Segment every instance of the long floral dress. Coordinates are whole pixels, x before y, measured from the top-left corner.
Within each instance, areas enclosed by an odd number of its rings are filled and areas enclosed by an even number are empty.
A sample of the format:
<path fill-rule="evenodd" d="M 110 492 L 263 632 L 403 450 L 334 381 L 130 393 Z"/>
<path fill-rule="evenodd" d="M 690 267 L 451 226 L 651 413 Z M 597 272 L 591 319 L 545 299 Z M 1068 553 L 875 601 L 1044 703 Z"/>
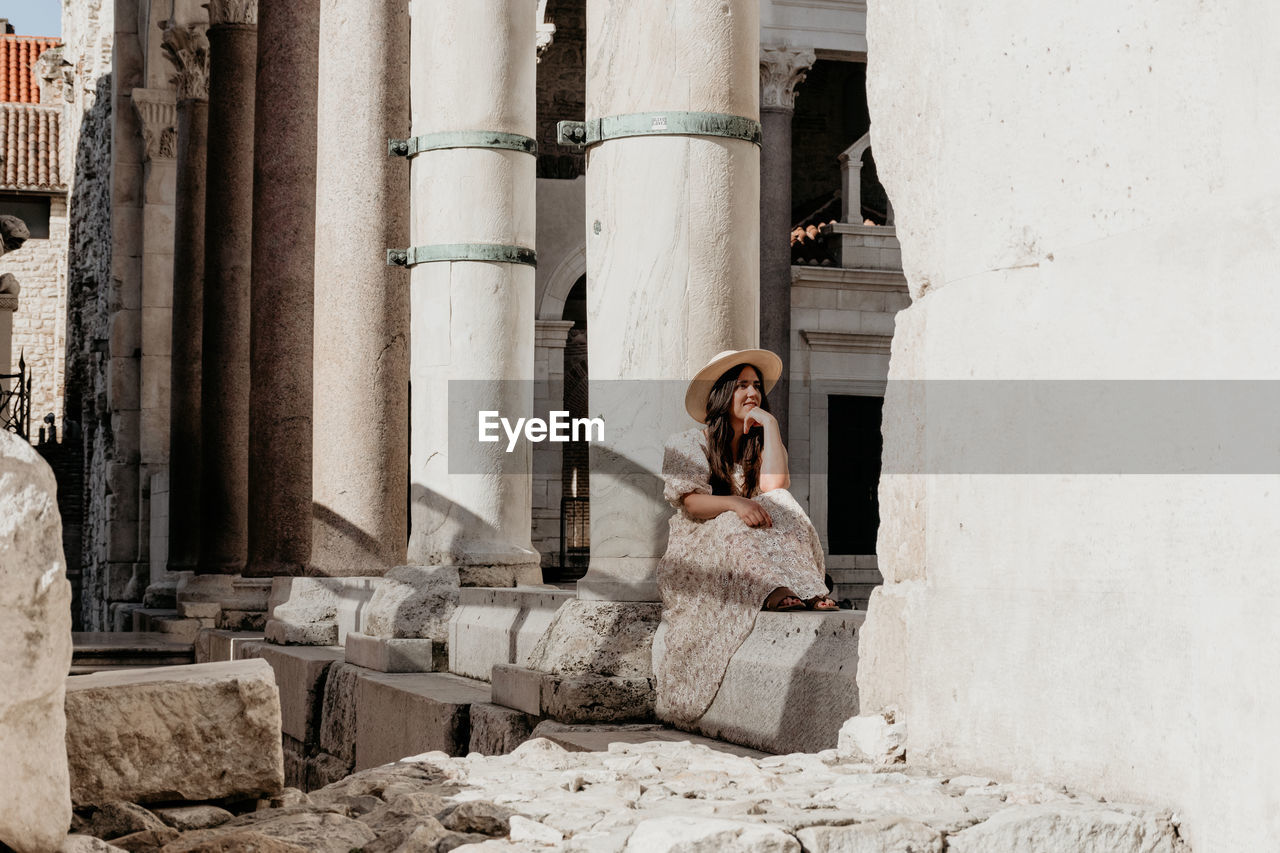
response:
<path fill-rule="evenodd" d="M 750 633 L 766 597 L 777 587 L 788 587 L 803 599 L 827 593 L 822 548 L 815 528 L 789 491 L 781 488 L 753 495 L 772 518 L 773 527 L 750 528 L 731 510 L 706 521 L 692 518 L 683 507 L 683 497 L 689 493 L 712 494 L 705 431 L 699 427 L 672 436 L 666 444 L 663 463 L 664 497 L 677 511 L 670 520 L 668 547 L 657 568 L 665 628 L 664 652 L 654 668 L 657 681 L 656 713 L 662 720 L 689 723 L 702 716 L 714 700 L 732 655 Z M 734 471 L 740 487 L 742 474 L 740 467 Z"/>

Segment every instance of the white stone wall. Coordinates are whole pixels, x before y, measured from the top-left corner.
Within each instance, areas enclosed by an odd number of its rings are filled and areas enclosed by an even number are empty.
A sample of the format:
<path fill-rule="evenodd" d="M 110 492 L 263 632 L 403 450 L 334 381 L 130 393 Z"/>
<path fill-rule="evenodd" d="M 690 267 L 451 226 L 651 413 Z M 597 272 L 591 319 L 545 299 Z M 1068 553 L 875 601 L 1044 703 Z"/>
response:
<path fill-rule="evenodd" d="M 897 316 L 891 380 L 1026 380 L 1025 394 L 1056 402 L 1049 380 L 1279 380 L 1280 161 L 1273 155 L 1280 124 L 1280 57 L 1256 34 L 1280 32 L 1280 8 L 1268 0 L 1152 4 L 1128 0 L 1051 5 L 985 0 L 981 5 L 874 1 L 869 12 L 869 98 L 881 178 L 893 202 L 914 305 Z M 1277 612 L 1280 608 L 1280 478 L 1273 463 L 1227 475 L 1212 466 L 1240 440 L 1231 431 L 1260 410 L 1190 407 L 1182 418 L 1158 417 L 1160 427 L 1207 426 L 1213 439 L 1201 450 L 1142 472 L 1120 470 L 1146 443 L 1100 402 L 1104 421 L 1092 438 L 1050 419 L 1032 433 L 1011 420 L 1019 409 L 978 400 L 967 414 L 941 405 L 942 388 L 892 382 L 886 404 L 884 464 L 901 473 L 944 448 L 1014 448 L 997 461 L 1032 460 L 1027 474 L 938 473 L 935 465 L 882 478 L 879 560 L 887 584 L 873 596 L 858 655 L 863 713 L 894 705 L 905 714 L 909 759 L 1017 779 L 1038 778 L 1172 807 L 1198 853 L 1276 849 L 1280 844 L 1280 764 Z M 1065 471 L 1056 465 L 1113 445 L 1123 450 L 1110 466 Z M 1054 445 L 1051 454 L 1022 455 L 1029 439 Z M 1257 434 L 1275 437 L 1270 407 Z M 1195 403 L 1186 384 L 1168 402 Z"/>
<path fill-rule="evenodd" d="M 20 249 L 4 256 L 0 266 L 17 277 L 22 288 L 18 310 L 13 315 L 12 365 L 15 373 L 20 354 L 24 354 L 27 366 L 33 378 L 31 413 L 33 437 L 47 413 L 53 413 L 57 424 L 61 426 L 64 414 L 67 311 L 66 288 L 67 206 L 64 195 L 51 198 L 49 239 L 29 239 Z"/>

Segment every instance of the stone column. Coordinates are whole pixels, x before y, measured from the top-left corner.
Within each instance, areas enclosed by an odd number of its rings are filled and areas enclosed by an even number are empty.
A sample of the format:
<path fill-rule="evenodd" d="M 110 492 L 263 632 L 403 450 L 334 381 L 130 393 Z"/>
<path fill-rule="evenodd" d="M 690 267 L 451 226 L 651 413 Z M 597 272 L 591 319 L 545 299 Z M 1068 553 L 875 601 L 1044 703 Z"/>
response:
<path fill-rule="evenodd" d="M 316 122 L 320 0 L 259 0 L 255 120 L 253 144 L 251 347 L 249 416 L 248 561 L 244 575 L 261 578 L 304 573 L 311 553 L 312 401 L 312 317 L 314 275 L 317 126 Z"/>
<path fill-rule="evenodd" d="M 788 425 L 791 334 L 791 263 L 790 232 L 792 224 L 791 165 L 792 155 L 792 120 L 796 95 L 795 87 L 804 80 L 807 70 L 816 60 L 812 49 L 783 46 L 762 49 L 760 60 L 761 117 L 763 140 L 761 148 L 760 241 L 760 346 L 778 353 L 783 362 L 783 376 L 770 397 L 771 409 L 778 420 L 784 442 L 788 439 Z"/>
<path fill-rule="evenodd" d="M 209 0 L 210 81 L 207 160 L 202 395 L 201 535 L 199 573 L 233 575 L 242 572 L 246 563 L 248 530 L 248 475 L 250 300 L 254 112 L 257 0 Z"/>
<path fill-rule="evenodd" d="M 527 442 L 508 455 L 505 442 L 475 444 L 478 410 L 494 410 L 514 418 L 532 409 L 534 326 L 534 267 L 521 263 L 461 260 L 416 264 L 410 273 L 412 418 L 410 563 L 423 566 L 456 565 L 463 585 L 498 586 L 540 581 L 538 557 L 530 545 L 531 503 L 530 453 Z M 536 97 L 535 0 L 412 0 L 412 134 L 420 135 L 452 131 L 494 131 L 534 138 Z M 536 159 L 525 151 L 471 147 L 424 151 L 412 159 L 410 244 L 496 244 L 534 248 Z M 450 427 L 463 430 L 462 439 L 479 451 L 464 459 L 450 458 Z"/>
<path fill-rule="evenodd" d="M 139 592 L 156 584 L 168 594 L 174 590 L 174 581 L 167 573 L 167 497 L 162 495 L 153 505 L 152 495 L 154 491 L 167 492 L 169 438 L 172 299 L 175 237 L 176 139 L 176 100 L 174 90 L 134 88 L 130 96 L 144 143 L 139 339 L 140 343 L 138 417 L 139 485 L 138 562 L 131 572 Z M 153 520 L 159 529 L 152 533 Z"/>
<path fill-rule="evenodd" d="M 166 27 L 163 40 L 164 52 L 177 71 L 173 79 L 177 86 L 177 171 L 175 201 L 170 400 L 170 472 L 168 566 L 170 572 L 194 571 L 198 565 L 201 521 L 200 486 L 201 442 L 201 389 L 205 223 L 209 71 L 209 47 L 205 24 Z"/>
<path fill-rule="evenodd" d="M 312 463 L 313 488 L 311 574 L 324 576 L 383 575 L 390 568 L 404 563 L 407 532 L 408 436 L 408 358 L 409 290 L 404 271 L 385 264 L 386 248 L 408 246 L 408 164 L 401 158 L 388 156 L 386 137 L 406 137 L 409 125 L 409 21 L 407 4 L 392 0 L 326 0 L 321 4 L 315 238 L 315 338 L 323 344 L 314 348 L 314 389 L 312 415 L 317 447 Z"/>
<path fill-rule="evenodd" d="M 592 412 L 606 421 L 606 441 L 592 445 L 591 564 L 578 586 L 579 597 L 656 602 L 655 565 L 665 549 L 669 507 L 662 498 L 662 447 L 667 435 L 693 426 L 682 406 L 685 381 L 716 352 L 756 346 L 759 334 L 759 148 L 749 140 L 706 136 L 636 136 L 605 141 L 590 150 L 587 171 L 587 257 L 589 352 Z M 687 0 L 658 15 L 647 5 L 588 0 L 586 115 L 589 119 L 635 113 L 703 111 L 758 119 L 759 6 L 757 0 Z"/>

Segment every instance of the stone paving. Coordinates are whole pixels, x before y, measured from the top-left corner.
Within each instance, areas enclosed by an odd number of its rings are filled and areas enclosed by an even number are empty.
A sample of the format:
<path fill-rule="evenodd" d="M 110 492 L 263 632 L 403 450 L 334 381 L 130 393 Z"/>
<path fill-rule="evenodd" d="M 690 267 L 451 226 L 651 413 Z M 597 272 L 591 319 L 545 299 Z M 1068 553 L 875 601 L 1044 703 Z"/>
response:
<path fill-rule="evenodd" d="M 238 844 L 255 844 L 254 849 L 379 853 L 461 849 L 469 851 L 641 851 L 645 853 L 707 852 L 812 853 L 1014 853 L 1179 853 L 1187 849 L 1170 814 L 1141 806 L 1115 803 L 1041 784 L 1009 784 L 972 776 L 939 777 L 902 764 L 881 766 L 856 761 L 837 751 L 749 758 L 690 743 L 612 743 L 606 752 L 572 752 L 545 738 L 535 738 L 508 755 L 452 757 L 436 751 L 360 773 L 307 795 L 290 789 L 261 808 L 209 828 L 190 831 L 149 829 L 111 841 L 122 849 L 194 852 L 239 849 Z M 77 838 L 63 850 L 106 849 Z"/>

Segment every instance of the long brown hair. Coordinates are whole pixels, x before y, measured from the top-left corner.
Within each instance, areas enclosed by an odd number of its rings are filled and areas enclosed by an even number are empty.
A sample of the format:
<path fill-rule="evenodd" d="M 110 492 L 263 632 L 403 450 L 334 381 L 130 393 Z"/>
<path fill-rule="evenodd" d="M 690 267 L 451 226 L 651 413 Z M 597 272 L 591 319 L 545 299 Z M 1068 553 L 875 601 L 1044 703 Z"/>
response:
<path fill-rule="evenodd" d="M 736 459 L 733 450 L 734 431 L 732 415 L 733 397 L 736 383 L 742 371 L 750 365 L 761 378 L 764 374 L 753 365 L 743 364 L 732 367 L 717 379 L 708 395 L 707 414 L 708 461 L 710 465 L 712 490 L 714 495 L 736 495 L 750 497 L 758 486 L 764 437 L 762 428 L 746 432 L 740 440 Z M 744 492 L 737 491 L 732 473 L 735 463 L 742 464 L 744 476 Z M 771 411 L 767 396 L 761 386 L 760 393 L 760 407 L 767 412 Z"/>

